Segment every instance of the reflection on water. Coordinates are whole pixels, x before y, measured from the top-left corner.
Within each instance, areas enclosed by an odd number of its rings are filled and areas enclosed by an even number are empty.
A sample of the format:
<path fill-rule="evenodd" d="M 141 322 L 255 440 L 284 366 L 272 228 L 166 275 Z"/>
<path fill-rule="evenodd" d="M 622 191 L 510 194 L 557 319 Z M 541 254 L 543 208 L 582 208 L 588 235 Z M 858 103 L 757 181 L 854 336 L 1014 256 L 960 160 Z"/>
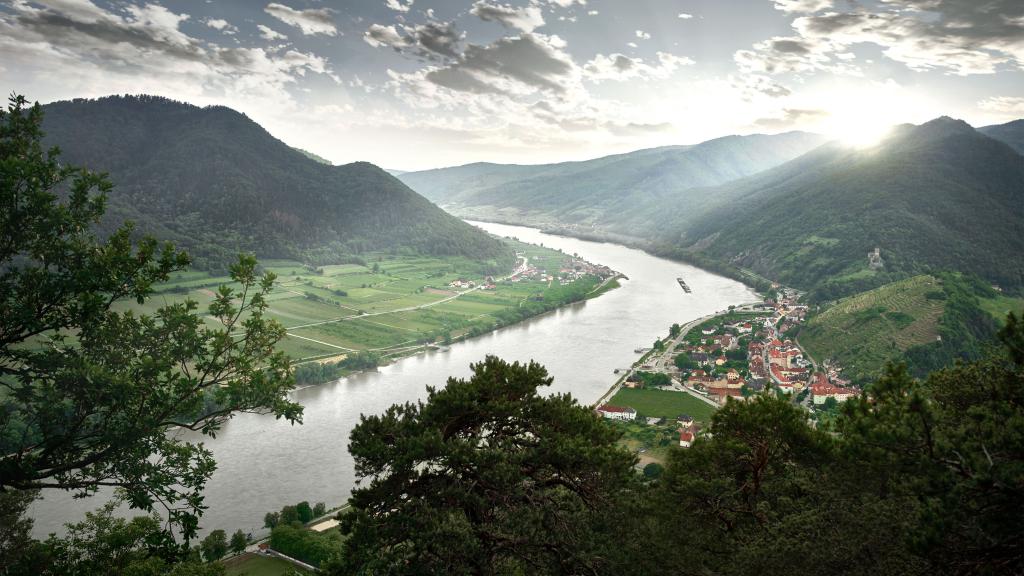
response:
<path fill-rule="evenodd" d="M 610 267 L 627 275 L 631 279 L 621 281 L 622 287 L 592 300 L 575 304 L 452 346 L 447 350 L 421 354 L 371 372 L 294 392 L 295 399 L 305 406 L 304 425 L 295 426 L 263 416 L 239 415 L 213 439 L 205 439 L 219 466 L 206 491 L 206 502 L 210 507 L 203 520 L 204 529 L 259 531 L 264 513 L 303 500 L 331 505 L 342 503 L 354 485 L 353 461 L 346 449 L 349 433 L 361 414 L 381 413 L 391 404 L 424 399 L 426 385 L 443 386 L 449 376 L 468 377 L 470 364 L 491 353 L 511 361 L 535 360 L 545 365 L 555 380 L 551 391 L 569 392 L 586 404 L 595 401 L 616 380 L 612 370 L 629 366 L 637 356 L 633 351 L 637 346 L 648 346 L 674 322 L 681 323 L 753 299 L 753 294 L 740 283 L 679 263 L 661 259 L 623 246 L 548 235 L 531 228 L 474 223 L 491 232 L 558 249 Z M 77 501 L 62 493 L 52 493 L 32 508 L 38 537 L 55 530 L 102 504 L 100 497 Z M 684 294 L 675 279 L 683 276 L 694 293 Z"/>

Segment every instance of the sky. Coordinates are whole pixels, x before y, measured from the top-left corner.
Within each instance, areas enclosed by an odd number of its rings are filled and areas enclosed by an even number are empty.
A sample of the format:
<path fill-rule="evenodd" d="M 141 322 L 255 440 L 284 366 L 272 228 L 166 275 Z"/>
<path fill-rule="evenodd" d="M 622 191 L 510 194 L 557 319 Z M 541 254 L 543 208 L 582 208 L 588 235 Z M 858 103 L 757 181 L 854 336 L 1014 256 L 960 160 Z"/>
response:
<path fill-rule="evenodd" d="M 341 164 L 363 159 L 390 169 L 415 170 L 481 161 L 529 164 L 583 159 L 662 145 L 690 144 L 725 135 L 810 130 L 855 143 L 870 143 L 892 125 L 948 115 L 981 126 L 1024 117 L 1024 0 L 460 0 L 163 0 L 159 2 L 82 0 L 0 0 L 0 89 L 42 102 L 120 94 L 155 94 L 200 105 L 224 105 L 242 111 L 283 141 Z"/>

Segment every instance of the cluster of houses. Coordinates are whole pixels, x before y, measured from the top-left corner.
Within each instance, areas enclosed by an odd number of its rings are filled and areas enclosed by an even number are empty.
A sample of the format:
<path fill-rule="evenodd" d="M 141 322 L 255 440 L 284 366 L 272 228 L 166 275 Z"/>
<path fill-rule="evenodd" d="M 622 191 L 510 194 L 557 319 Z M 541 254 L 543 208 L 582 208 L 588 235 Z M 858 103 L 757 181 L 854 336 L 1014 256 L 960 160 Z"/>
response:
<path fill-rule="evenodd" d="M 701 328 L 703 338 L 699 344 L 686 345 L 682 350 L 701 367 L 683 375 L 686 386 L 724 404 L 729 397 L 739 399 L 761 392 L 768 386 L 788 394 L 799 394 L 808 389 L 814 405 L 823 405 L 830 397 L 841 403 L 857 394 L 857 390 L 848 386 L 849 382 L 841 378 L 836 370 L 831 370 L 826 374 L 813 372 L 811 363 L 797 344 L 784 336 L 790 329 L 804 322 L 808 311 L 806 306 L 798 303 L 798 293 L 785 289 L 778 298 L 766 300 L 756 307 L 768 313 L 731 324 L 711 324 Z M 747 360 L 745 374 L 734 368 L 724 368 L 729 361 L 725 353 L 745 345 Z"/>
<path fill-rule="evenodd" d="M 593 264 L 576 257 L 566 257 L 557 275 L 549 273 L 546 269 L 538 267 L 529 263 L 529 258 L 520 252 L 515 253 L 522 263 L 506 280 L 515 283 L 527 281 L 553 282 L 557 280 L 561 286 L 570 284 L 587 275 L 594 275 L 604 279 L 617 274 L 606 266 Z M 477 281 L 460 278 L 449 283 L 447 287 L 458 290 L 472 289 L 478 286 Z M 493 290 L 497 288 L 495 278 L 487 275 L 479 285 L 482 290 Z"/>
<path fill-rule="evenodd" d="M 476 281 L 468 280 L 460 278 L 449 283 L 449 287 L 456 289 L 468 289 L 476 287 Z"/>
<path fill-rule="evenodd" d="M 790 395 L 806 392 L 811 404 L 821 406 L 832 400 L 843 402 L 858 395 L 859 391 L 842 378 L 834 366 L 826 372 L 814 372 L 812 364 L 795 342 L 784 336 L 789 329 L 804 322 L 808 311 L 806 306 L 798 303 L 798 293 L 785 289 L 777 299 L 768 299 L 755 307 L 765 313 L 730 324 L 722 322 L 701 326 L 701 341 L 684 344 L 668 354 L 684 352 L 698 367 L 688 370 L 666 369 L 669 373 L 679 378 L 688 390 L 723 404 L 730 398 L 741 400 L 770 388 Z M 678 417 L 680 447 L 689 447 L 700 432 L 699 426 L 688 415 Z M 635 419 L 637 414 L 634 408 L 604 404 L 597 409 L 598 414 L 608 419 L 630 421 Z M 743 354 L 728 354 L 745 347 L 746 362 L 729 359 L 742 358 Z"/>
<path fill-rule="evenodd" d="M 677 417 L 675 421 L 678 426 L 679 432 L 679 446 L 685 448 L 689 448 L 692 444 L 701 430 L 700 426 L 691 416 L 683 414 Z M 597 413 L 605 418 L 612 420 L 627 421 L 632 421 L 636 419 L 637 414 L 636 410 L 630 407 L 621 407 L 608 404 L 604 404 L 597 408 Z M 653 419 L 648 419 L 661 423 L 662 419 L 657 418 Z"/>

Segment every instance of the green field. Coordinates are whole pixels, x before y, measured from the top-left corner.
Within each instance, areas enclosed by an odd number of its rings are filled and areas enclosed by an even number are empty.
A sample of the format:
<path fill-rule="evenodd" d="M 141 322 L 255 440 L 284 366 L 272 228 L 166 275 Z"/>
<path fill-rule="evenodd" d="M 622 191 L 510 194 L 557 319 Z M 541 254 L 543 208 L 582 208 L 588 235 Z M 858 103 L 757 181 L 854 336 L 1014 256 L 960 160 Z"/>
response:
<path fill-rule="evenodd" d="M 259 265 L 278 276 L 274 287 L 267 299 L 270 305 L 267 315 L 282 324 L 290 335 L 277 346 L 297 362 L 323 360 L 355 351 L 368 350 L 392 357 L 409 354 L 424 345 L 481 333 L 519 319 L 526 304 L 542 302 L 549 306 L 567 298 L 567 288 L 535 278 L 514 282 L 501 280 L 512 270 L 487 271 L 479 263 L 460 257 L 399 256 L 390 254 L 367 254 L 364 264 L 344 264 L 313 267 L 289 260 L 264 260 Z M 231 281 L 227 276 L 211 276 L 201 272 L 187 271 L 174 274 L 168 282 L 158 285 L 154 297 L 141 305 L 131 302 L 117 303 L 118 308 L 152 315 L 161 305 L 190 299 L 198 302 L 201 313 L 212 300 L 217 286 Z M 514 249 L 528 259 L 529 265 L 555 275 L 570 256 L 555 250 L 508 240 Z M 470 290 L 450 288 L 451 282 L 461 279 L 483 284 L 488 271 L 496 278 L 494 290 Z M 577 279 L 577 290 L 597 286 L 596 276 Z M 210 326 L 217 326 L 213 318 L 203 318 Z"/>
<path fill-rule="evenodd" d="M 229 559 L 224 562 L 226 566 L 226 575 L 231 576 L 284 576 L 296 573 L 301 574 L 310 574 L 310 572 L 282 559 L 258 555 L 250 553 L 236 558 Z"/>
<path fill-rule="evenodd" d="M 799 342 L 816 361 L 836 359 L 845 367 L 844 375 L 856 379 L 878 374 L 887 361 L 898 357 L 912 346 L 934 342 L 939 334 L 939 322 L 945 306 L 941 282 L 932 276 L 921 275 L 887 285 L 841 300 L 824 312 L 812 318 L 799 335 Z"/>
<path fill-rule="evenodd" d="M 714 407 L 699 399 L 693 397 L 689 393 L 654 389 L 635 389 L 623 388 L 612 397 L 608 403 L 617 406 L 630 407 L 638 411 L 641 416 L 652 417 L 675 418 L 680 415 L 687 414 L 700 422 L 707 422 L 715 411 Z"/>
<path fill-rule="evenodd" d="M 1019 316 L 1024 312 L 1024 298 L 1017 298 L 1000 295 L 993 298 L 984 298 L 980 299 L 980 306 L 1000 323 L 1004 322 L 1009 312 L 1013 312 Z"/>

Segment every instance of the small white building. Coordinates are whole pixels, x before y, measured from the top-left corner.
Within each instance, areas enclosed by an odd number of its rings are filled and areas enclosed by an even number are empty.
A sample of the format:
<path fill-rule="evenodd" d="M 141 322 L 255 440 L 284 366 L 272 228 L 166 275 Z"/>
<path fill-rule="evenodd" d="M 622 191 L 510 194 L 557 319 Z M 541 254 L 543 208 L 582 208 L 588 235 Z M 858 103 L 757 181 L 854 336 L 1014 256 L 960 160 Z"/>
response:
<path fill-rule="evenodd" d="M 614 420 L 629 421 L 635 420 L 637 413 L 635 409 L 628 407 L 621 407 L 608 404 L 600 406 L 596 411 L 605 418 Z"/>

